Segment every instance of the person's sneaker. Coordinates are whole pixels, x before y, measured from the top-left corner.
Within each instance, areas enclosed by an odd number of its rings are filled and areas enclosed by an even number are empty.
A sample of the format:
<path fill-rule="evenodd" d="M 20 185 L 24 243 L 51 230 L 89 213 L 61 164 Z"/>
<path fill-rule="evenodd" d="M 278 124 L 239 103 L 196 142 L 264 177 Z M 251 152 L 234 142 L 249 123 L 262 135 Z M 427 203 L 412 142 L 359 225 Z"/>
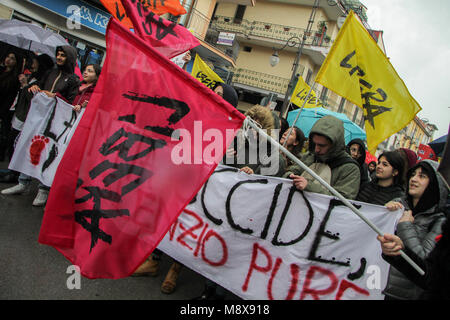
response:
<path fill-rule="evenodd" d="M 29 185 L 27 185 L 19 183 L 19 184 L 16 185 L 12 187 L 5 189 L 1 191 L 1 194 L 6 195 L 13 195 L 22 194 L 28 192 L 29 188 Z"/>
<path fill-rule="evenodd" d="M 46 204 L 49 192 L 48 190 L 40 189 L 38 189 L 38 193 L 33 202 L 32 205 L 38 207 L 43 206 Z"/>

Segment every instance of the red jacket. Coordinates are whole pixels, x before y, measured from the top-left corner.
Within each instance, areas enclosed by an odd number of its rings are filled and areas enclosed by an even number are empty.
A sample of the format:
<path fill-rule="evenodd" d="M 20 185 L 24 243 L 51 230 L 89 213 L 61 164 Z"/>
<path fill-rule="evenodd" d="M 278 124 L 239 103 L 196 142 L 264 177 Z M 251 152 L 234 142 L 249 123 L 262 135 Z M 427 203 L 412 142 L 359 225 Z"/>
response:
<path fill-rule="evenodd" d="M 86 88 L 82 91 L 81 92 L 79 88 L 78 91 L 78 93 L 71 104 L 75 106 L 76 105 L 81 105 L 85 100 L 89 101 L 92 94 L 95 89 L 95 84 L 92 85 Z M 55 95 L 60 98 L 69 103 L 63 96 L 58 93 Z"/>
<path fill-rule="evenodd" d="M 92 85 L 86 88 L 82 91 L 78 91 L 78 95 L 75 98 L 72 104 L 75 105 L 81 105 L 85 100 L 89 101 L 92 94 L 95 89 L 95 84 Z"/>

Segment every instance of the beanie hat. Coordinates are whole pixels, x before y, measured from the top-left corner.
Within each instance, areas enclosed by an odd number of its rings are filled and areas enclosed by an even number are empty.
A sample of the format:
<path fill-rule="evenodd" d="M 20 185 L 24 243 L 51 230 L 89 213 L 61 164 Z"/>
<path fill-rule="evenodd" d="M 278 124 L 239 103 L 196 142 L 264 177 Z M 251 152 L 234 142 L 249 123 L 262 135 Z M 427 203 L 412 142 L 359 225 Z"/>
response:
<path fill-rule="evenodd" d="M 408 162 L 408 169 L 412 168 L 417 162 L 417 156 L 415 152 L 409 149 L 404 148 L 400 148 L 400 150 L 403 150 L 407 158 Z"/>

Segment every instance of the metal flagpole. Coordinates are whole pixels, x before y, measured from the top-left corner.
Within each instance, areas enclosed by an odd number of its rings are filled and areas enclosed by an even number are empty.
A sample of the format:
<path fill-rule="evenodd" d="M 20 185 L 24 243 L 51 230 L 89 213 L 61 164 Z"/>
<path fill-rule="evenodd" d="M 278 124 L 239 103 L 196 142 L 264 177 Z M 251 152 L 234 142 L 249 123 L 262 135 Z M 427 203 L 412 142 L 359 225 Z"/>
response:
<path fill-rule="evenodd" d="M 272 145 L 277 146 L 293 161 L 306 171 L 317 180 L 325 187 L 335 196 L 339 199 L 357 215 L 377 233 L 378 235 L 382 236 L 385 234 L 361 213 L 345 198 L 325 181 L 312 170 L 308 167 L 302 162 L 288 151 L 285 147 L 281 145 L 256 125 L 251 118 L 247 117 L 245 122 L 258 132 L 259 134 L 268 138 Z M 424 275 L 425 273 L 418 265 L 401 250 L 400 249 L 400 254 L 420 275 Z"/>

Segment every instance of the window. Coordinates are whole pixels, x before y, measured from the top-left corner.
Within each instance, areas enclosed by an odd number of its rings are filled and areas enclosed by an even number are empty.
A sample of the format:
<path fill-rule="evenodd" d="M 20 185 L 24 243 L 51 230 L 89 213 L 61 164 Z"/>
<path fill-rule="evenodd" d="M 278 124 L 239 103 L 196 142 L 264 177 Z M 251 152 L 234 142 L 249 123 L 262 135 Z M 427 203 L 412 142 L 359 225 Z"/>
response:
<path fill-rule="evenodd" d="M 346 102 L 345 98 L 341 98 L 341 99 L 338 110 L 337 112 L 339 113 L 343 113 L 344 109 L 345 102 Z"/>
<path fill-rule="evenodd" d="M 324 87 L 322 90 L 320 97 L 320 99 L 325 105 L 326 101 L 328 92 L 328 88 Z"/>
<path fill-rule="evenodd" d="M 80 39 L 62 31 L 60 33 L 68 42 L 72 46 L 76 49 L 77 53 L 78 67 L 80 68 L 81 72 L 87 64 L 97 64 L 102 65 L 103 57 L 105 53 L 103 48 L 98 47 L 86 41 Z"/>
<path fill-rule="evenodd" d="M 359 113 L 359 108 L 357 107 L 355 107 L 352 121 L 352 122 L 356 123 L 355 122 Z"/>
<path fill-rule="evenodd" d="M 252 47 L 246 46 L 244 46 L 243 51 L 247 52 L 251 52 L 252 51 Z"/>
<path fill-rule="evenodd" d="M 240 24 L 241 24 L 243 18 L 245 13 L 246 7 L 247 6 L 242 5 L 238 5 L 234 18 L 233 23 Z"/>
<path fill-rule="evenodd" d="M 309 68 L 307 74 L 306 79 L 307 80 L 305 80 L 308 85 L 310 85 L 310 81 L 312 76 L 312 72 Z"/>
<path fill-rule="evenodd" d="M 192 0 L 184 0 L 182 3 L 182 5 L 185 9 L 187 12 L 188 13 L 177 17 L 174 18 L 179 18 L 179 19 L 178 23 L 186 27 L 188 16 L 189 18 L 192 13 Z"/>

